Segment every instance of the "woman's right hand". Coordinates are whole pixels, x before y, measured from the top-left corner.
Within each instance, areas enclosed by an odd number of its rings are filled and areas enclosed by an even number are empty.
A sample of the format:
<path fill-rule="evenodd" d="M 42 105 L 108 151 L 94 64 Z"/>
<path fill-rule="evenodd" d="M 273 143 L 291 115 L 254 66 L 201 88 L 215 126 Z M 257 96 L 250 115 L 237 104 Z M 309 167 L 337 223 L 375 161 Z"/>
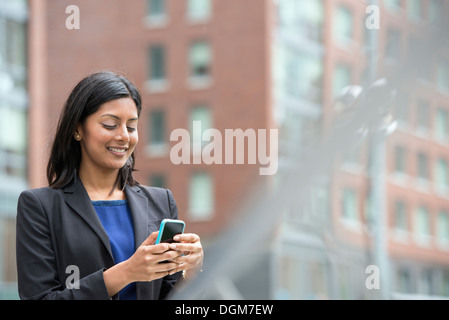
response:
<path fill-rule="evenodd" d="M 170 250 L 168 243 L 162 243 L 154 245 L 158 235 L 158 231 L 152 233 L 139 247 L 129 259 L 118 264 L 104 271 L 103 276 L 108 293 L 111 297 L 117 293 L 129 283 L 137 281 L 152 281 L 173 273 L 178 264 L 170 261 L 180 255 L 180 251 Z M 170 260 L 164 264 L 159 262 Z"/>
<path fill-rule="evenodd" d="M 150 281 L 161 278 L 171 273 L 169 272 L 176 268 L 178 264 L 170 261 L 179 256 L 181 252 L 171 250 L 168 243 L 164 243 L 154 244 L 158 236 L 158 232 L 153 232 L 139 247 L 136 251 L 126 262 L 127 266 L 126 271 L 131 282 L 138 281 Z M 160 263 L 163 261 L 168 261 L 170 262 Z"/>

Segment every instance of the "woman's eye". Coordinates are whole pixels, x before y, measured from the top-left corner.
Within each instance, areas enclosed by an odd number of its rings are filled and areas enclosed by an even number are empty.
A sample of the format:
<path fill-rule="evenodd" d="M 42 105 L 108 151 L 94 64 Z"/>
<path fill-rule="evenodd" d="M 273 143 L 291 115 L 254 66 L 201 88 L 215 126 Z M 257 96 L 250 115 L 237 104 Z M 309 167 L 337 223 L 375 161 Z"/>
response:
<path fill-rule="evenodd" d="M 113 125 L 102 124 L 104 128 L 108 129 L 109 130 L 115 129 L 116 127 L 117 126 Z"/>
<path fill-rule="evenodd" d="M 108 130 L 112 130 L 117 128 L 117 125 L 112 125 L 104 124 L 104 123 L 102 124 L 104 128 Z M 135 132 L 137 129 L 133 127 L 127 127 L 127 130 L 130 132 Z"/>

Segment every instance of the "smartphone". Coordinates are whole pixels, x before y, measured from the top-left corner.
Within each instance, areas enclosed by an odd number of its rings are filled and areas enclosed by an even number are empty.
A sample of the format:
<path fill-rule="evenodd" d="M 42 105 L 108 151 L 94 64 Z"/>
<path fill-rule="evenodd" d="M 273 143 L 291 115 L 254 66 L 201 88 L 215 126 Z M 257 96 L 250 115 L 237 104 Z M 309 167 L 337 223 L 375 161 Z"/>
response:
<path fill-rule="evenodd" d="M 181 234 L 184 232 L 185 224 L 182 220 L 164 219 L 161 224 L 160 227 L 157 239 L 156 240 L 155 244 L 162 243 L 170 243 L 175 242 L 172 238 L 176 235 Z"/>

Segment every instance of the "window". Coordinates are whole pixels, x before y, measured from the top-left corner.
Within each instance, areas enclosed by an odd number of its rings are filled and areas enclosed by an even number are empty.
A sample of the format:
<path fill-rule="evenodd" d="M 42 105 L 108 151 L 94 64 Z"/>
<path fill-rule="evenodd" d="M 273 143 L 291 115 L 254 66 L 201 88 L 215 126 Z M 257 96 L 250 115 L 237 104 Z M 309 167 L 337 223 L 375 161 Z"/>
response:
<path fill-rule="evenodd" d="M 148 15 L 151 16 L 160 16 L 165 15 L 166 11 L 165 7 L 166 5 L 165 0 L 147 0 L 148 10 Z"/>
<path fill-rule="evenodd" d="M 26 159 L 27 135 L 26 110 L 21 108 L 12 108 L 0 105 L 0 173 L 15 177 L 24 178 L 26 177 Z"/>
<path fill-rule="evenodd" d="M 417 77 L 422 81 L 426 83 L 431 82 L 432 68 L 432 59 L 421 59 L 419 63 L 415 66 L 416 72 Z M 410 35 L 408 41 L 408 52 L 411 53 L 415 52 L 417 48 L 427 45 L 428 41 L 423 37 L 419 37 L 414 35 Z"/>
<path fill-rule="evenodd" d="M 6 39 L 7 42 L 6 47 L 6 62 L 12 65 L 17 66 L 26 67 L 26 50 L 23 49 L 26 48 L 26 24 L 16 21 L 7 19 L 5 22 L 6 32 L 9 35 Z"/>
<path fill-rule="evenodd" d="M 298 286 L 297 283 L 302 283 L 303 281 L 301 275 L 305 274 L 305 267 L 303 262 L 293 255 L 283 255 L 278 258 L 279 260 L 279 275 L 278 292 L 276 293 L 276 297 L 282 299 L 303 299 L 305 290 L 304 286 Z"/>
<path fill-rule="evenodd" d="M 441 293 L 444 296 L 449 296 L 449 271 L 445 270 L 443 270 L 442 273 Z"/>
<path fill-rule="evenodd" d="M 396 12 L 400 9 L 401 5 L 401 0 L 384 0 L 386 8 L 390 11 L 392 12 Z"/>
<path fill-rule="evenodd" d="M 443 4 L 443 0 L 430 0 L 429 5 L 429 22 L 433 23 L 437 23 L 441 21 L 442 15 L 442 14 L 444 11 Z"/>
<path fill-rule="evenodd" d="M 150 117 L 150 138 L 149 140 L 151 145 L 162 145 L 166 143 L 166 132 L 165 115 L 165 111 L 161 110 L 156 110 L 151 112 Z"/>
<path fill-rule="evenodd" d="M 424 206 L 420 206 L 417 210 L 415 218 L 415 226 L 414 230 L 418 236 L 428 236 L 431 234 L 430 223 L 430 219 L 428 209 Z"/>
<path fill-rule="evenodd" d="M 294 0 L 286 0 L 282 1 L 278 1 L 279 13 L 279 23 L 282 29 L 291 31 L 297 36 L 301 38 L 308 39 L 309 41 L 321 43 L 322 41 L 323 31 L 324 9 L 323 0 L 304 0 L 300 1 Z"/>
<path fill-rule="evenodd" d="M 446 195 L 449 189 L 449 175 L 448 164 L 446 160 L 441 158 L 437 160 L 435 174 L 435 179 L 437 192 L 441 194 Z"/>
<path fill-rule="evenodd" d="M 208 129 L 212 127 L 212 118 L 211 114 L 210 109 L 206 106 L 199 105 L 194 107 L 191 112 L 190 119 L 191 133 L 191 137 L 194 155 L 196 151 L 200 152 L 202 149 L 198 147 L 204 145 L 208 143 L 208 141 L 202 141 L 203 132 Z"/>
<path fill-rule="evenodd" d="M 412 291 L 412 279 L 410 273 L 410 271 L 404 267 L 400 267 L 402 268 L 399 268 L 397 276 L 398 280 L 398 286 L 397 290 L 402 293 L 411 293 Z"/>
<path fill-rule="evenodd" d="M 148 26 L 151 27 L 161 27 L 167 24 L 167 20 L 166 1 L 164 0 L 147 0 L 147 14 L 146 21 Z"/>
<path fill-rule="evenodd" d="M 211 49 L 209 43 L 205 41 L 197 41 L 192 43 L 189 50 L 189 58 L 190 75 L 189 82 L 191 86 L 196 87 L 201 87 L 209 84 L 210 80 L 211 72 Z"/>
<path fill-rule="evenodd" d="M 442 142 L 446 143 L 448 139 L 449 134 L 448 117 L 448 112 L 444 109 L 439 108 L 436 113 L 435 126 L 435 135 L 436 139 Z"/>
<path fill-rule="evenodd" d="M 418 292 L 425 295 L 430 295 L 435 294 L 434 284 L 433 277 L 434 279 L 434 274 L 433 270 L 429 268 L 424 268 L 426 269 L 421 270 L 419 279 L 418 280 Z"/>
<path fill-rule="evenodd" d="M 343 6 L 339 6 L 336 13 L 334 29 L 334 37 L 337 43 L 341 45 L 348 45 L 352 41 L 354 25 L 353 24 L 353 15 L 351 11 L 347 8 Z"/>
<path fill-rule="evenodd" d="M 396 108 L 395 106 L 396 117 L 398 121 L 400 126 L 405 126 L 408 124 L 409 120 L 409 94 L 403 91 L 399 91 L 396 97 Z"/>
<path fill-rule="evenodd" d="M 338 97 L 342 92 L 342 89 L 351 84 L 351 68 L 346 65 L 341 64 L 337 65 L 334 72 L 333 81 L 333 91 L 334 97 Z"/>
<path fill-rule="evenodd" d="M 14 154 L 26 154 L 26 135 L 27 131 L 26 114 L 26 110 L 19 108 L 15 108 L 1 107 L 0 105 L 0 149 L 5 149 Z"/>
<path fill-rule="evenodd" d="M 420 133 L 428 133 L 430 125 L 429 126 L 430 118 L 429 116 L 430 112 L 429 104 L 428 102 L 423 100 L 419 100 L 417 106 L 417 110 L 416 114 L 417 120 L 417 128 Z"/>
<path fill-rule="evenodd" d="M 418 19 L 423 17 L 423 9 L 422 4 L 423 6 L 423 1 L 421 0 L 408 0 L 406 1 L 407 7 L 407 13 L 409 18 L 412 19 Z"/>
<path fill-rule="evenodd" d="M 212 6 L 212 0 L 188 0 L 187 7 L 187 16 L 189 20 L 189 21 L 193 22 L 202 21 L 206 21 L 211 18 Z"/>
<path fill-rule="evenodd" d="M 154 110 L 150 112 L 148 123 L 148 144 L 146 148 L 148 156 L 152 157 L 165 156 L 167 152 L 168 148 L 166 138 L 166 115 L 164 110 Z"/>
<path fill-rule="evenodd" d="M 449 93 L 449 63 L 448 59 L 444 58 L 439 59 L 439 64 L 437 70 L 437 87 L 440 91 L 445 93 Z"/>
<path fill-rule="evenodd" d="M 189 212 L 191 220 L 210 220 L 212 217 L 214 209 L 214 197 L 213 182 L 211 176 L 207 173 L 195 173 L 191 178 L 190 182 L 189 195 Z"/>
<path fill-rule="evenodd" d="M 438 240 L 444 243 L 449 243 L 449 215 L 448 211 L 444 210 L 443 210 L 438 213 L 437 220 L 436 228 Z"/>
<path fill-rule="evenodd" d="M 400 60 L 401 36 L 400 31 L 399 31 L 395 29 L 389 29 L 387 33 L 386 55 L 386 58 L 392 61 L 398 61 Z"/>
<path fill-rule="evenodd" d="M 426 154 L 422 153 L 418 153 L 418 178 L 421 179 L 425 180 L 429 180 L 429 179 L 428 158 Z"/>
<path fill-rule="evenodd" d="M 343 191 L 342 208 L 342 214 L 343 218 L 351 220 L 359 220 L 358 217 L 358 205 L 357 196 L 356 192 L 352 189 L 344 189 Z"/>
<path fill-rule="evenodd" d="M 150 48 L 150 79 L 156 81 L 165 80 L 166 76 L 165 63 L 165 51 L 164 47 L 159 45 L 155 45 Z"/>
<path fill-rule="evenodd" d="M 283 53 L 284 55 L 283 71 L 284 75 L 282 83 L 286 94 L 292 99 L 303 99 L 320 104 L 322 97 L 322 87 L 323 65 L 322 57 L 309 53 L 301 52 L 287 48 Z"/>
<path fill-rule="evenodd" d="M 407 208 L 405 203 L 404 202 L 399 200 L 395 202 L 394 207 L 394 228 L 398 230 L 406 231 L 408 230 L 407 215 Z"/>
<path fill-rule="evenodd" d="M 166 91 L 168 84 L 167 78 L 166 63 L 166 52 L 165 48 L 161 45 L 152 45 L 149 50 L 148 58 L 149 62 L 149 82 L 148 84 L 150 91 Z"/>
<path fill-rule="evenodd" d="M 294 28 L 296 24 L 298 19 L 297 16 L 297 1 L 291 0 L 286 0 L 282 1 L 278 1 L 278 18 L 280 26 L 287 28 Z"/>
<path fill-rule="evenodd" d="M 153 174 L 150 179 L 150 186 L 162 188 L 166 188 L 166 179 L 164 175 L 162 174 Z"/>
<path fill-rule="evenodd" d="M 323 40 L 323 29 L 324 11 L 324 7 L 323 0 L 307 0 L 301 2 L 298 7 L 299 19 L 296 21 L 301 25 L 296 30 L 302 33 L 308 39 L 312 41 L 321 43 Z M 299 2 L 295 1 L 297 4 Z"/>
<path fill-rule="evenodd" d="M 6 91 L 11 91 L 15 89 L 26 90 L 26 70 L 27 58 L 26 54 L 27 50 L 27 41 L 26 26 L 25 22 L 11 19 L 0 16 L 0 70 L 4 70 L 4 72 L 0 73 L 0 86 Z"/>
<path fill-rule="evenodd" d="M 394 153 L 394 158 L 395 156 L 394 163 L 394 169 L 395 173 L 406 174 L 406 168 L 407 160 L 406 149 L 402 146 L 395 146 Z"/>
<path fill-rule="evenodd" d="M 3 271 L 0 278 L 0 283 L 12 283 L 16 282 L 17 277 L 17 273 L 15 253 L 16 229 L 15 227 L 16 223 L 15 219 L 11 217 L 7 218 L 4 217 L 0 219 L 0 234 L 2 241 L 3 249 L 4 250 L 0 251 L 2 255 L 1 260 L 3 263 Z"/>

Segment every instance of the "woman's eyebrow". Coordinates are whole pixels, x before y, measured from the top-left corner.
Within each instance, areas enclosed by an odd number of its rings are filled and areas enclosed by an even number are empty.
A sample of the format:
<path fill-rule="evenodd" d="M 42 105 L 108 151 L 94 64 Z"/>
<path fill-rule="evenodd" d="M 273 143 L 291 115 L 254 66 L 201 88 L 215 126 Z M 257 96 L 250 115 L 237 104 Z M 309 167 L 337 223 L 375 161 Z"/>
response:
<path fill-rule="evenodd" d="M 110 117 L 114 118 L 118 120 L 121 120 L 121 118 L 115 115 L 111 114 L 105 114 L 99 117 L 102 117 L 100 118 L 105 117 Z M 136 121 L 139 119 L 137 118 L 132 118 L 127 121 Z"/>

